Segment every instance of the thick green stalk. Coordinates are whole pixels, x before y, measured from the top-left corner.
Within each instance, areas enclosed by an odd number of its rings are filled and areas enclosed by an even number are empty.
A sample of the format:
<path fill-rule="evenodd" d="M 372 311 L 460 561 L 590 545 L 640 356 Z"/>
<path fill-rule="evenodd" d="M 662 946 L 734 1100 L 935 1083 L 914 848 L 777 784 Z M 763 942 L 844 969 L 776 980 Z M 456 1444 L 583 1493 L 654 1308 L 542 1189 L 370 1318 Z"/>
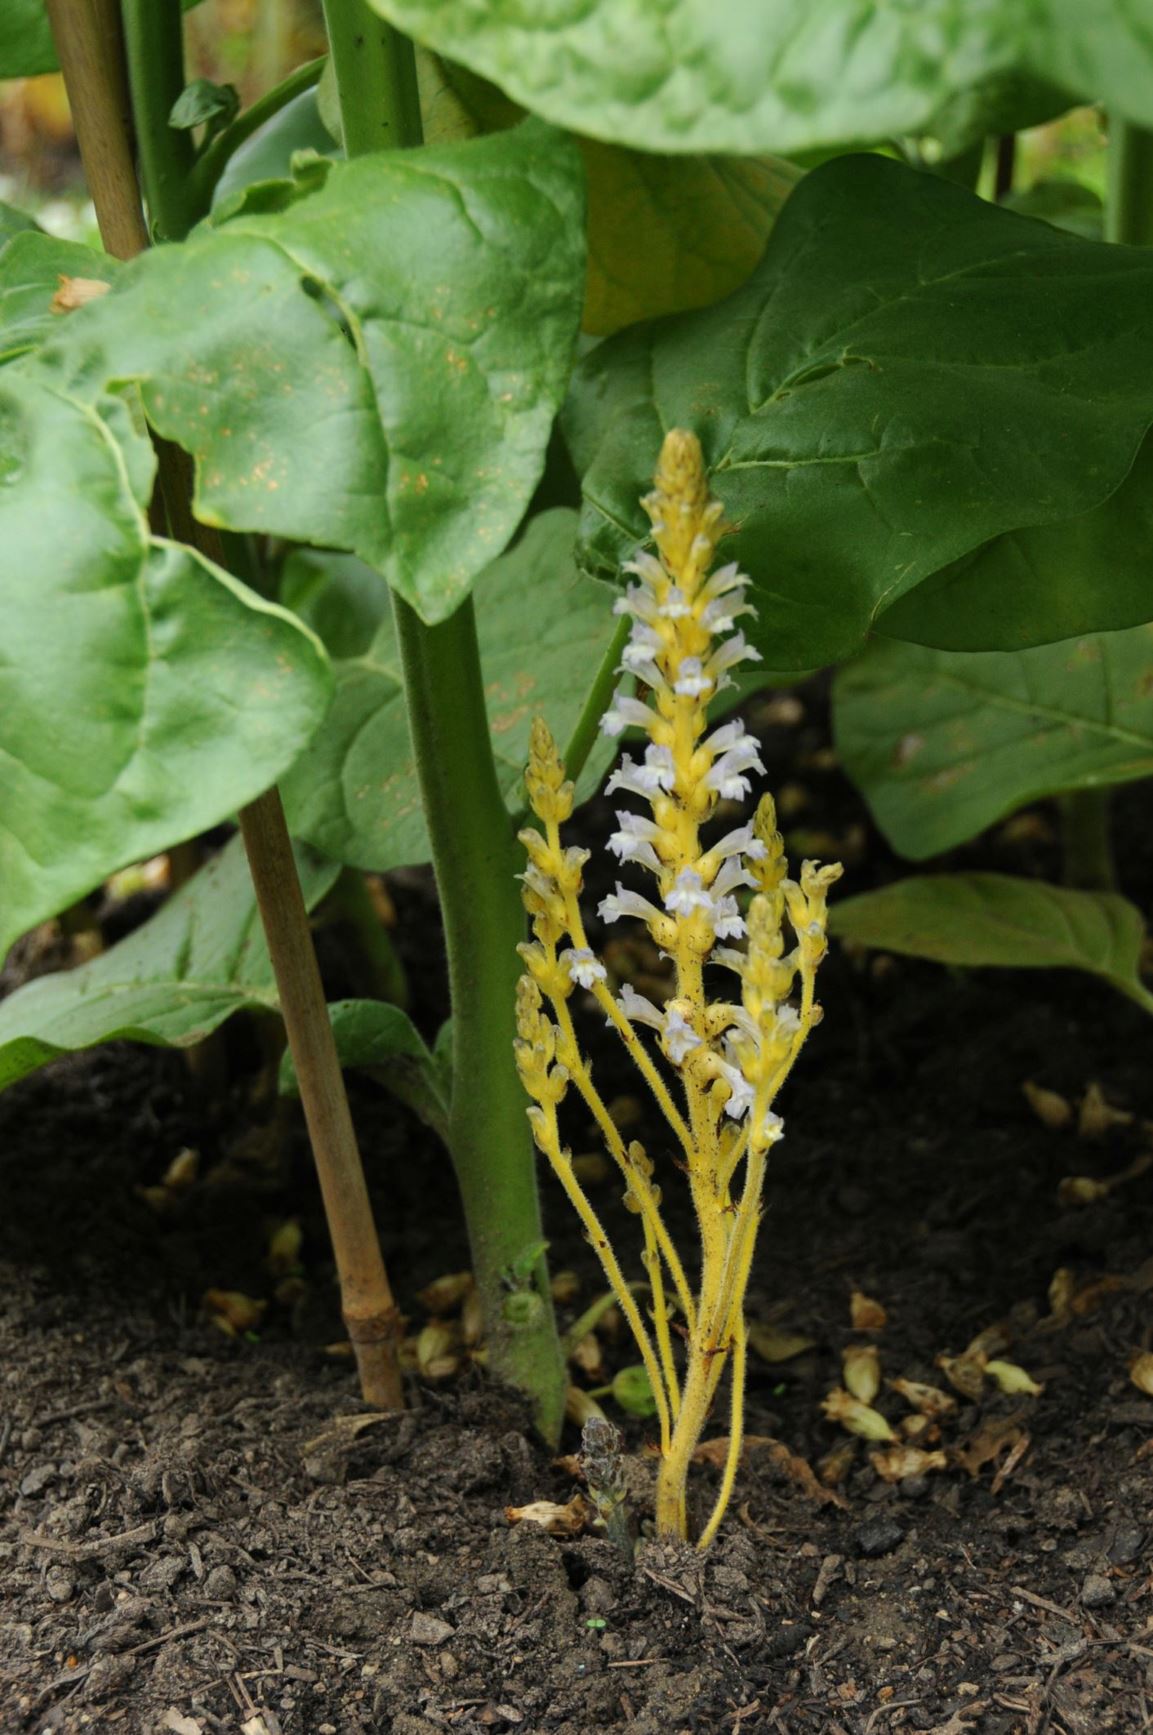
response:
<path fill-rule="evenodd" d="M 1133 245 L 1153 245 L 1153 132 L 1111 117 L 1109 131 L 1109 183 L 1106 213 L 1106 239 Z"/>
<path fill-rule="evenodd" d="M 122 0 L 124 36 L 141 179 L 154 238 L 168 241 L 181 239 L 199 216 L 193 179 L 195 148 L 191 132 L 170 127 L 171 109 L 185 87 L 181 0 Z"/>
<path fill-rule="evenodd" d="M 450 1147 L 468 1227 L 474 1274 L 483 1305 L 491 1371 L 531 1395 L 538 1428 L 547 1439 L 557 1439 L 563 1421 L 565 1377 L 543 1256 L 531 1252 L 543 1245 L 532 1141 L 513 1058 L 516 986 L 521 967 L 516 948 L 526 929 L 515 877 L 522 865 L 496 775 L 471 598 L 441 625 L 427 627 L 407 601 L 393 595 L 409 718 L 444 922 L 453 1018 L 453 1094 L 450 1118 Z M 324 0 L 347 154 L 420 144 L 422 138 L 412 44 L 381 21 L 363 0 Z"/>
<path fill-rule="evenodd" d="M 394 597 L 410 724 L 433 853 L 446 939 L 453 1013 L 453 1094 L 450 1121 L 451 1150 L 468 1226 L 474 1273 L 484 1306 L 491 1369 L 533 1395 L 540 1432 L 555 1439 L 563 1419 L 564 1375 L 542 1257 L 519 1280 L 508 1276 L 542 1240 L 534 1158 L 522 1091 L 513 1063 L 516 987 L 522 966 L 515 948 L 526 932 L 515 876 L 522 865 L 495 775 L 471 599 L 443 624 L 428 628 L 407 603 Z"/>

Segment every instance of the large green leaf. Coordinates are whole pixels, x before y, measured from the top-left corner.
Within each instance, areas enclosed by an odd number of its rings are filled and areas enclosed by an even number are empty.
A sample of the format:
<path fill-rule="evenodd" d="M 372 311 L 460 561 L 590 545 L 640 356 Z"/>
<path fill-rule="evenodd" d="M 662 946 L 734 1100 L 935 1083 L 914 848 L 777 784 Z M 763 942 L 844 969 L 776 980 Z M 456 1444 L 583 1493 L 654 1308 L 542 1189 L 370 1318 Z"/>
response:
<path fill-rule="evenodd" d="M 227 162 L 213 191 L 212 202 L 214 210 L 220 210 L 253 183 L 290 176 L 293 153 L 307 149 L 329 157 L 342 154 L 326 129 L 319 110 L 317 88 L 313 86 L 303 91 L 287 103 L 240 145 Z"/>
<path fill-rule="evenodd" d="M 251 187 L 239 211 L 217 226 L 201 225 L 184 244 L 155 249 L 128 269 L 114 292 L 70 322 L 69 337 L 40 351 L 41 365 L 72 386 L 139 380 L 150 421 L 197 459 L 197 513 L 209 522 L 352 550 L 378 568 L 430 623 L 445 618 L 514 531 L 537 481 L 577 335 L 583 279 L 583 179 L 576 147 L 564 136 L 532 120 L 510 133 L 429 151 L 382 153 L 346 163 L 307 162 L 296 182 Z"/>
<path fill-rule="evenodd" d="M 321 645 L 292 615 L 263 601 L 188 548 L 149 536 L 145 512 L 153 470 L 151 447 L 121 399 L 86 407 L 47 387 L 25 360 L 0 372 L 0 600 L 4 623 L 0 701 L 0 955 L 28 927 L 63 908 L 115 869 L 216 824 L 275 780 L 312 735 L 330 700 L 331 676 Z"/>
<path fill-rule="evenodd" d="M 330 1003 L 329 1012 L 341 1066 L 365 1070 L 448 1141 L 451 1088 L 448 1055 L 438 1044 L 437 1052 L 430 1051 L 407 1015 L 396 1006 L 376 1000 L 350 1000 Z M 291 1053 L 285 1050 L 280 1067 L 279 1087 L 282 1094 L 299 1094 L 299 1082 Z"/>
<path fill-rule="evenodd" d="M 43 233 L 36 219 L 30 214 L 0 199 L 0 250 L 15 236 L 24 233 Z"/>
<path fill-rule="evenodd" d="M 1098 975 L 1149 1012 L 1153 1012 L 1153 996 L 1140 980 L 1139 965 L 1145 927 L 1139 910 L 1117 894 L 1079 891 L 993 873 L 910 877 L 885 888 L 835 903 L 830 912 L 830 926 L 839 937 L 862 945 L 964 967 L 993 966 L 1082 969 Z"/>
<path fill-rule="evenodd" d="M 1100 100 L 1135 121 L 1153 125 L 1153 27 L 1144 8 L 1130 0 L 1028 0 L 907 0 L 888 6 L 865 0 L 636 0 L 486 0 L 372 0 L 377 10 L 415 38 L 493 80 L 524 105 L 562 125 L 651 151 L 796 151 L 925 131 L 945 102 L 995 77 L 1018 72 Z"/>
<path fill-rule="evenodd" d="M 843 767 L 865 796 L 880 827 L 896 851 L 917 861 L 959 845 L 1023 804 L 1056 792 L 1113 784 L 1153 774 L 1153 625 L 1096 635 L 1017 653 L 952 654 L 881 639 L 838 674 L 834 691 L 834 732 Z"/>
<path fill-rule="evenodd" d="M 58 64 L 44 0 L 4 0 L 0 10 L 0 80 L 35 76 L 57 70 Z"/>
<path fill-rule="evenodd" d="M 587 334 L 605 335 L 636 321 L 711 304 L 743 283 L 761 255 L 771 224 L 803 171 L 780 157 L 663 156 L 577 135 L 588 181 L 588 271 L 582 325 Z M 489 82 L 423 49 L 416 56 L 426 139 L 431 142 L 504 130 L 523 118 L 524 111 Z"/>
<path fill-rule="evenodd" d="M 285 596 L 343 657 L 337 664 L 337 692 L 329 717 L 283 784 L 293 831 L 341 861 L 376 870 L 428 860 L 430 854 L 404 705 L 401 664 L 385 587 L 378 577 L 346 562 L 334 570 L 324 556 L 302 556 L 294 564 Z M 612 594 L 604 585 L 579 582 L 571 558 L 576 514 L 560 508 L 534 517 L 515 547 L 492 564 L 476 588 L 477 621 L 497 776 L 511 809 L 523 805 L 523 774 L 533 713 L 540 708 L 562 747 L 576 723 L 590 683 L 613 634 Z M 612 744 L 595 748 L 577 791 L 591 794 L 612 756 Z"/>
<path fill-rule="evenodd" d="M 0 80 L 29 77 L 56 71 L 59 65 L 44 0 L 3 0 L 0 10 Z M 201 0 L 182 0 L 183 11 L 191 10 Z"/>
<path fill-rule="evenodd" d="M 121 268 L 115 259 L 80 244 L 48 236 L 33 229 L 17 234 L 0 249 L 0 361 L 8 360 L 34 347 L 57 330 L 62 316 L 52 305 L 63 278 L 75 277 L 110 283 Z"/>
<path fill-rule="evenodd" d="M 665 428 L 681 424 L 700 433 L 714 487 L 737 529 L 728 547 L 754 579 L 761 615 L 755 631 L 768 662 L 781 669 L 838 661 L 855 648 L 874 619 L 929 575 L 1007 530 L 1059 521 L 1096 505 L 1122 483 L 1153 415 L 1153 252 L 1096 245 L 989 205 L 948 182 L 873 156 L 834 159 L 807 176 L 786 203 L 758 268 L 746 286 L 717 307 L 621 332 L 588 355 L 576 373 L 565 422 L 586 495 L 583 560 L 605 575 L 648 530 L 639 503 Z"/>
<path fill-rule="evenodd" d="M 180 1047 L 196 1044 L 239 1009 L 277 1011 L 278 998 L 242 844 L 238 837 L 173 896 L 150 921 L 101 956 L 78 968 L 32 981 L 0 1003 L 0 1090 L 61 1054 L 119 1038 Z M 302 848 L 296 854 L 306 904 L 312 908 L 334 883 L 340 868 Z"/>
<path fill-rule="evenodd" d="M 937 572 L 886 611 L 882 624 L 885 635 L 948 650 L 965 651 L 1013 650 L 1086 633 L 1133 627 L 1151 617 L 1150 550 L 1153 545 L 1153 437 L 1147 437 L 1123 485 L 1099 505 L 1077 517 L 1006 533 Z"/>

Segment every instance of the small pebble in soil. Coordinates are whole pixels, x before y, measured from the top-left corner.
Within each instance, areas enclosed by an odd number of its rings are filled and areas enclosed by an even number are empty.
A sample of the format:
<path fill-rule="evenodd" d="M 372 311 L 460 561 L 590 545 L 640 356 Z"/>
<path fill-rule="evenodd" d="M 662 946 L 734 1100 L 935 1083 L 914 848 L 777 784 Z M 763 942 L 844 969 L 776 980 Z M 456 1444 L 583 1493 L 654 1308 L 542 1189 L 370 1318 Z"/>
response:
<path fill-rule="evenodd" d="M 1117 1525 L 1107 1551 L 1107 1558 L 1113 1565 L 1129 1565 L 1136 1561 L 1141 1553 L 1145 1538 L 1144 1529 L 1138 1524 L 1127 1521 L 1120 1521 Z"/>
<path fill-rule="evenodd" d="M 226 1565 L 217 1565 L 209 1571 L 204 1581 L 204 1594 L 209 1600 L 224 1601 L 230 1600 L 237 1594 L 238 1580 L 232 1568 Z"/>
<path fill-rule="evenodd" d="M 45 1579 L 45 1586 L 48 1596 L 54 1601 L 62 1603 L 70 1600 L 75 1591 L 75 1579 L 69 1569 L 59 1564 L 49 1566 Z"/>
<path fill-rule="evenodd" d="M 445 1621 L 416 1610 L 412 1616 L 410 1628 L 410 1637 L 413 1643 L 424 1646 L 436 1647 L 455 1635 L 455 1629 Z"/>
<path fill-rule="evenodd" d="M 863 1522 L 853 1530 L 852 1539 L 856 1552 L 865 1558 L 879 1557 L 896 1549 L 904 1539 L 904 1529 L 894 1518 L 878 1515 Z"/>
<path fill-rule="evenodd" d="M 1081 1589 L 1081 1603 L 1086 1608 L 1100 1608 L 1112 1605 L 1116 1599 L 1115 1589 L 1107 1577 L 1099 1573 L 1091 1573 L 1086 1576 Z"/>

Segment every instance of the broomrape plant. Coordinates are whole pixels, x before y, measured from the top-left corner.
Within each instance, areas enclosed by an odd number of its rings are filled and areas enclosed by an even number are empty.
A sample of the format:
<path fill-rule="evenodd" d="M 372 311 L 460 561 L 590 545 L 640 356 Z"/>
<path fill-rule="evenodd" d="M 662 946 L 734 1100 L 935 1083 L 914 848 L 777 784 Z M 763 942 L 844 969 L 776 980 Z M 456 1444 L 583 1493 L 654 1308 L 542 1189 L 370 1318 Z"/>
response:
<path fill-rule="evenodd" d="M 580 903 L 587 850 L 563 846 L 559 829 L 573 811 L 573 790 L 545 721 L 536 719 L 526 780 L 531 808 L 542 825 L 519 834 L 529 857 L 522 890 L 535 938 L 519 947 L 526 968 L 519 984 L 517 1058 L 533 1133 L 584 1225 L 638 1346 L 656 1401 L 661 1453 L 656 1513 L 658 1532 L 685 1537 L 687 1470 L 726 1370 L 730 1369 L 730 1441 L 718 1496 L 699 1541 L 708 1546 L 728 1505 L 741 1452 L 746 1343 L 744 1309 L 769 1151 L 784 1135 L 774 1102 L 821 1010 L 814 997 L 816 972 L 826 950 L 826 895 L 842 867 L 804 862 L 799 883 L 789 878 L 771 795 L 762 795 L 753 820 L 706 844 L 701 835 L 721 800 L 741 800 L 751 792 L 750 772 L 763 773 L 757 745 L 738 719 L 710 729 L 708 708 L 738 664 L 757 655 L 734 624 L 753 610 L 744 597 L 748 579 L 731 563 L 711 573 L 723 507 L 709 495 L 697 437 L 674 429 L 664 439 L 653 492 L 643 500 L 658 554 L 640 553 L 625 569 L 637 579 L 615 607 L 633 618 L 620 672 L 643 683 L 649 702 L 619 687 L 600 727 L 612 737 L 634 728 L 648 736 L 642 761 L 624 755 L 606 788 L 638 797 L 649 812 L 621 810 L 609 846 L 622 863 L 641 867 L 656 882 L 653 898 L 619 883 L 598 909 L 603 921 L 638 917 L 674 967 L 673 994 L 661 1008 L 626 984 L 616 996 L 586 934 Z M 665 1119 L 688 1183 L 700 1233 L 699 1273 L 695 1293 L 663 1218 L 654 1160 L 638 1141 L 625 1142 L 599 1094 L 573 1025 L 572 997 L 577 987 L 589 992 L 627 1048 Z M 558 1112 L 571 1087 L 590 1111 L 626 1183 L 625 1203 L 640 1218 L 652 1310 L 646 1323 L 562 1139 Z M 674 1349 L 674 1316 L 685 1343 L 683 1370 Z M 714 973 L 730 989 L 711 993 Z M 744 912 L 737 896 L 753 893 Z"/>

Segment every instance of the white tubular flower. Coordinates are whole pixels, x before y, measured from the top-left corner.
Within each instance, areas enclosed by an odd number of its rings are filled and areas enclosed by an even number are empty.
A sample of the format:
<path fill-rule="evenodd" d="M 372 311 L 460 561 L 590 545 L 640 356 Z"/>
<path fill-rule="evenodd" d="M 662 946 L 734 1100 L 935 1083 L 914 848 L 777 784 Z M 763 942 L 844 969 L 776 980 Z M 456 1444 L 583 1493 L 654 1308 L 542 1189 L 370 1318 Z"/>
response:
<path fill-rule="evenodd" d="M 782 1117 L 770 1109 L 766 1112 L 762 1125 L 761 1136 L 767 1143 L 774 1144 L 780 1142 L 784 1136 L 784 1123 Z"/>
<path fill-rule="evenodd" d="M 694 869 L 684 868 L 677 875 L 673 887 L 664 899 L 665 908 L 670 914 L 688 917 L 697 909 L 702 909 L 712 914 L 714 905 L 711 893 L 704 888 L 700 875 Z"/>
<path fill-rule="evenodd" d="M 671 754 L 668 749 L 655 749 L 650 746 L 646 751 L 645 763 L 637 764 L 627 755 L 623 755 L 620 766 L 612 773 L 606 784 L 606 794 L 611 794 L 618 788 L 649 800 L 670 782 L 673 774 Z M 663 752 L 669 756 L 667 768 L 663 761 L 650 762 L 650 754 Z"/>
<path fill-rule="evenodd" d="M 570 980 L 586 990 L 592 988 L 595 982 L 605 980 L 607 975 L 606 967 L 595 956 L 590 948 L 566 948 L 559 955 L 559 961 L 566 969 Z"/>
<path fill-rule="evenodd" d="M 635 861 L 659 873 L 662 865 L 653 845 L 661 838 L 661 831 L 652 821 L 628 812 L 618 811 L 616 815 L 620 828 L 608 838 L 608 849 L 622 861 Z"/>
<path fill-rule="evenodd" d="M 630 614 L 639 622 L 651 629 L 652 625 L 660 616 L 656 601 L 651 591 L 642 586 L 631 586 L 613 603 L 613 613 L 618 616 Z"/>
<path fill-rule="evenodd" d="M 748 644 L 742 632 L 737 632 L 730 638 L 722 642 L 710 658 L 706 669 L 714 679 L 730 668 L 745 660 L 761 660 L 761 653 L 754 647 Z"/>
<path fill-rule="evenodd" d="M 667 581 L 665 572 L 659 561 L 652 555 L 640 549 L 632 561 L 623 563 L 622 570 L 626 573 L 639 577 L 645 584 L 654 589 L 659 585 Z"/>
<path fill-rule="evenodd" d="M 741 744 L 722 754 L 706 774 L 703 780 L 705 787 L 713 790 L 725 799 L 740 800 L 749 793 L 751 786 L 749 779 L 741 774 L 751 769 L 763 774 L 764 770 L 755 741 L 750 737 L 746 737 L 747 745 Z"/>
<path fill-rule="evenodd" d="M 743 853 L 751 860 L 763 859 L 767 854 L 766 845 L 756 836 L 753 822 L 751 821 L 730 831 L 709 848 L 708 854 L 722 861 Z"/>
<path fill-rule="evenodd" d="M 654 713 L 642 702 L 618 687 L 608 709 L 604 714 L 599 725 L 601 732 L 611 737 L 618 737 L 626 727 L 636 727 L 646 731 L 657 721 Z"/>
<path fill-rule="evenodd" d="M 725 896 L 716 900 L 712 913 L 712 923 L 715 935 L 722 939 L 739 939 L 747 934 L 747 926 L 734 897 Z"/>
<path fill-rule="evenodd" d="M 673 690 L 678 696 L 699 697 L 709 692 L 714 684 L 713 678 L 704 672 L 701 658 L 689 656 L 682 658 Z"/>
<path fill-rule="evenodd" d="M 743 976 L 747 961 L 747 955 L 733 948 L 725 947 L 715 947 L 709 957 L 708 962 L 722 966 L 736 972 L 739 976 Z"/>
<path fill-rule="evenodd" d="M 783 1003 L 775 1009 L 776 1030 L 777 1034 L 789 1037 L 794 1036 L 800 1028 L 801 1022 L 799 1014 L 793 1006 L 787 1003 Z"/>
<path fill-rule="evenodd" d="M 676 778 L 676 768 L 671 748 L 650 743 L 645 752 L 645 767 L 656 779 L 657 787 L 665 793 L 672 792 Z"/>
<path fill-rule="evenodd" d="M 660 619 L 673 620 L 687 617 L 691 612 L 691 606 L 680 586 L 672 585 L 664 601 L 656 611 Z"/>
<path fill-rule="evenodd" d="M 708 735 L 702 743 L 703 748 L 718 757 L 733 749 L 757 749 L 756 739 L 747 733 L 743 721 L 738 718 L 725 723 Z"/>
<path fill-rule="evenodd" d="M 646 1024 L 659 1031 L 664 1031 L 664 1015 L 658 1007 L 646 997 L 638 993 L 627 981 L 622 986 L 617 1002 L 621 1010 L 632 1022 Z"/>
<path fill-rule="evenodd" d="M 624 887 L 618 882 L 614 893 L 604 898 L 598 908 L 598 913 L 602 920 L 607 923 L 626 917 L 636 917 L 645 921 L 661 920 L 662 914 L 658 908 L 638 893 Z"/>
<path fill-rule="evenodd" d="M 756 882 L 744 861 L 740 857 L 732 856 L 723 863 L 710 888 L 715 899 L 723 898 L 740 886 L 755 887 Z"/>
<path fill-rule="evenodd" d="M 748 576 L 740 572 L 738 565 L 734 562 L 721 567 L 711 575 L 702 587 L 700 594 L 708 600 L 725 595 L 735 590 L 744 590 L 751 582 Z"/>
<path fill-rule="evenodd" d="M 671 1008 L 665 1012 L 663 1034 L 665 1051 L 670 1061 L 675 1065 L 680 1066 L 690 1053 L 702 1044 L 702 1039 L 694 1030 L 682 1013 Z"/>
<path fill-rule="evenodd" d="M 747 1114 L 754 1100 L 754 1091 L 737 1066 L 727 1062 L 720 1062 L 721 1074 L 730 1086 L 730 1094 L 725 1106 L 725 1112 L 730 1118 L 739 1120 Z"/>
<path fill-rule="evenodd" d="M 744 615 L 756 617 L 758 611 L 752 604 L 727 597 L 715 596 L 707 602 L 699 617 L 700 624 L 715 636 L 732 631 L 737 618 Z"/>

